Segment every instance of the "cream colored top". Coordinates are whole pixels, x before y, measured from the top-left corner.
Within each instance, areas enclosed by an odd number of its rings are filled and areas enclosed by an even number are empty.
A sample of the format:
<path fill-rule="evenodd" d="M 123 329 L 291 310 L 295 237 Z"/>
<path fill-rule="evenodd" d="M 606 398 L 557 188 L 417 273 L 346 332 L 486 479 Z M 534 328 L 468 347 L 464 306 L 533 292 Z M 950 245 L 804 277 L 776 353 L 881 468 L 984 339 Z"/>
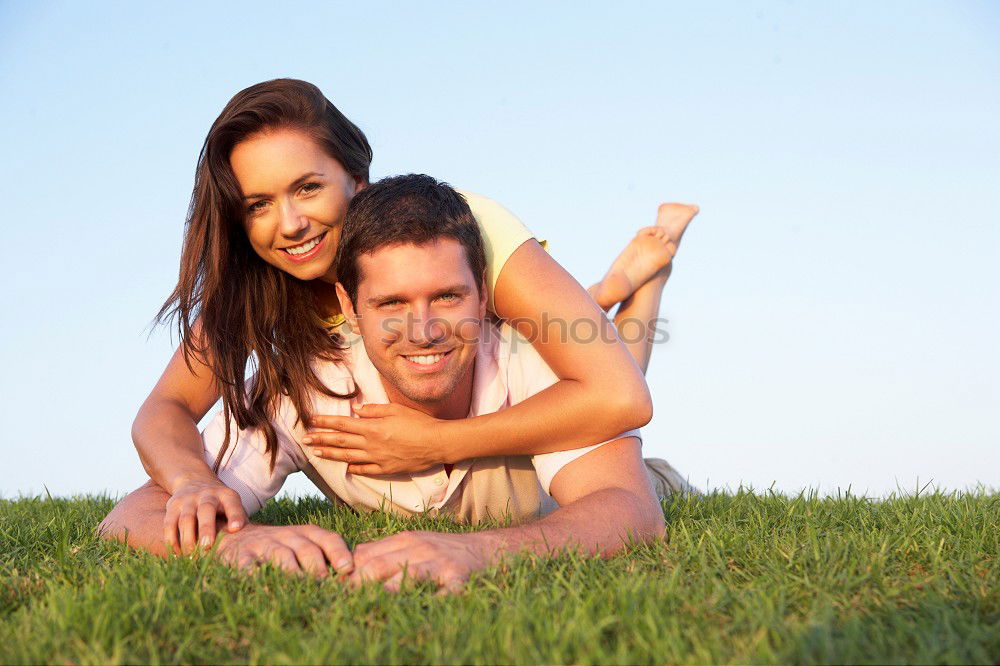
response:
<path fill-rule="evenodd" d="M 490 311 L 495 313 L 494 304 L 494 289 L 501 270 L 516 249 L 534 236 L 522 221 L 499 203 L 487 197 L 466 190 L 456 189 L 466 200 L 480 228 L 484 244 L 487 270 L 486 281 L 488 296 L 487 306 Z"/>
<path fill-rule="evenodd" d="M 597 446 L 532 456 L 501 456 L 457 462 L 449 476 L 441 464 L 419 473 L 378 476 L 348 474 L 346 463 L 316 458 L 310 447 L 300 444 L 305 432 L 289 399 L 281 400 L 274 421 L 279 447 L 273 475 L 269 470 L 269 457 L 264 454 L 265 439 L 258 430 L 239 430 L 232 425 L 237 440 L 228 449 L 219 470 L 219 479 L 238 492 L 248 513 L 253 513 L 278 492 L 287 476 L 297 471 L 303 471 L 331 501 L 345 503 L 361 511 L 383 510 L 406 516 L 426 512 L 434 515 L 442 513 L 462 522 L 477 522 L 489 517 L 510 519 L 517 522 L 533 519 L 557 507 L 547 493 L 552 479 L 566 465 Z M 558 379 L 529 343 L 507 326 L 485 325 L 475 361 L 470 416 L 496 412 L 516 404 L 554 384 Z M 359 337 L 345 352 L 344 364 L 317 362 L 317 375 L 331 390 L 345 394 L 355 385 L 360 393 L 352 402 L 317 394 L 312 400 L 315 413 L 352 416 L 351 404 L 388 403 L 381 376 L 370 360 Z M 213 465 L 224 437 L 224 420 L 220 412 L 204 431 L 205 459 Z M 635 430 L 621 436 L 639 436 Z"/>

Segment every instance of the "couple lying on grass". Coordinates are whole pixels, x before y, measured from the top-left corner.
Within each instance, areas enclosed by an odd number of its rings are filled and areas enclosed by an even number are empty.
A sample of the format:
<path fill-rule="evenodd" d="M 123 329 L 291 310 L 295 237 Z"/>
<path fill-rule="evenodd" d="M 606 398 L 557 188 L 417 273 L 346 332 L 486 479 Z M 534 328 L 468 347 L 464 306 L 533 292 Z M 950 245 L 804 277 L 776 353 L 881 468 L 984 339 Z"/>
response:
<path fill-rule="evenodd" d="M 488 199 L 457 191 L 426 176 L 403 176 L 366 184 L 371 151 L 363 134 L 309 83 L 281 79 L 254 86 L 236 95 L 210 130 L 199 164 L 178 286 L 161 314 L 176 313 L 184 341 L 134 423 L 134 439 L 151 481 L 122 500 L 101 525 L 102 534 L 157 553 L 186 552 L 215 543 L 218 520 L 224 527 L 216 553 L 239 568 L 269 562 L 290 570 L 328 576 L 330 567 L 354 581 L 379 580 L 396 589 L 405 577 L 431 579 L 447 590 L 458 589 L 470 574 L 515 551 L 549 553 L 569 548 L 610 555 L 629 541 L 660 538 L 665 527 L 657 497 L 690 488 L 664 461 L 642 460 L 637 428 L 649 420 L 651 408 L 643 377 L 660 299 L 681 234 L 698 209 L 675 204 L 661 205 L 656 226 L 642 230 L 588 294 L 557 265 L 514 217 Z M 289 472 L 304 471 L 328 498 L 364 511 L 383 510 L 407 516 L 427 511 L 465 521 L 509 517 L 516 526 L 466 534 L 404 533 L 348 549 L 338 534 L 313 526 L 270 527 L 248 524 L 247 517 L 277 493 Z M 201 436 L 195 423 L 221 395 L 224 409 Z M 619 304 L 616 333 L 601 311 Z M 251 355 L 257 372 L 245 383 L 243 377 Z"/>

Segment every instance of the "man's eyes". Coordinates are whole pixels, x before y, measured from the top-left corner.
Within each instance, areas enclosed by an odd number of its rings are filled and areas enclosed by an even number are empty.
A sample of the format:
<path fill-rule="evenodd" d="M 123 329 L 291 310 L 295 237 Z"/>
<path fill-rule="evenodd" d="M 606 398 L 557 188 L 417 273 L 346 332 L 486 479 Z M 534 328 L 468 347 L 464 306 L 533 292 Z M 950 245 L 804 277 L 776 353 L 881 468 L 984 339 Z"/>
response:
<path fill-rule="evenodd" d="M 456 293 L 449 292 L 436 296 L 435 300 L 444 302 L 445 304 L 459 302 L 461 299 L 461 295 Z M 389 299 L 378 303 L 380 308 L 390 308 L 399 306 L 403 304 L 403 301 L 399 299 Z"/>

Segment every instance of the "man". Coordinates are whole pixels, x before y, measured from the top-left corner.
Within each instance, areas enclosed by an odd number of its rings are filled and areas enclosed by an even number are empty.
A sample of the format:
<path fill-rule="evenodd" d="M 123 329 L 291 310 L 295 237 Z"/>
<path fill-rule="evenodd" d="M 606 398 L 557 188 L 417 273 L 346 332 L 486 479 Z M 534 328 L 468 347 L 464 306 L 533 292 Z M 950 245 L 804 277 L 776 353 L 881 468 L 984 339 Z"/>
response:
<path fill-rule="evenodd" d="M 489 517 L 510 519 L 516 526 L 458 535 L 411 531 L 357 546 L 352 553 L 336 533 L 313 526 L 274 527 L 253 525 L 223 537 L 217 552 L 240 568 L 268 560 L 287 569 L 326 575 L 330 565 L 353 581 L 380 580 L 395 590 L 406 576 L 430 579 L 451 591 L 460 587 L 470 574 L 511 553 L 527 550 L 544 554 L 570 547 L 597 554 L 612 554 L 630 540 L 647 540 L 663 536 L 663 517 L 641 456 L 640 442 L 634 431 L 598 446 L 536 456 L 512 456 L 470 460 L 409 475 L 370 477 L 348 474 L 346 463 L 319 458 L 306 443 L 307 432 L 289 401 L 282 401 L 273 420 L 279 445 L 273 469 L 261 433 L 242 430 L 225 452 L 219 478 L 238 492 L 249 514 L 277 493 L 288 474 L 302 469 L 330 499 L 363 510 L 386 510 L 403 515 L 442 513 L 472 523 Z M 501 410 L 549 387 L 557 378 L 530 345 L 507 328 L 487 321 L 483 245 L 476 223 L 460 194 L 429 177 L 412 175 L 381 180 L 355 197 L 340 239 L 337 290 L 343 312 L 360 339 L 345 350 L 342 364 L 325 362 L 317 366 L 325 385 L 340 395 L 358 391 L 353 401 L 315 395 L 314 413 L 348 415 L 362 404 L 400 403 L 439 419 L 462 418 Z M 125 499 L 102 523 L 102 533 L 161 554 L 167 552 L 160 531 L 167 495 L 151 482 Z M 207 460 L 214 460 L 223 444 L 225 425 L 219 416 L 204 432 Z"/>

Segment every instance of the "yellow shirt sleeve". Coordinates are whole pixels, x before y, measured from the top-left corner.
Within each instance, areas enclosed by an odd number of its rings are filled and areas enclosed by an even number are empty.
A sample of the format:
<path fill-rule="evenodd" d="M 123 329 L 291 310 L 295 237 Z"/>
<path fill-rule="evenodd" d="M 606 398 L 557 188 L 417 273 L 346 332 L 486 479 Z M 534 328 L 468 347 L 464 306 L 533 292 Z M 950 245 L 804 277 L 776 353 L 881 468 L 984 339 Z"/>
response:
<path fill-rule="evenodd" d="M 534 237 L 531 231 L 512 213 L 497 202 L 487 197 L 469 191 L 456 189 L 466 200 L 479 226 L 484 242 L 487 269 L 486 280 L 488 302 L 487 306 L 490 311 L 495 313 L 494 304 L 494 290 L 500 271 L 517 248 L 526 241 Z"/>

